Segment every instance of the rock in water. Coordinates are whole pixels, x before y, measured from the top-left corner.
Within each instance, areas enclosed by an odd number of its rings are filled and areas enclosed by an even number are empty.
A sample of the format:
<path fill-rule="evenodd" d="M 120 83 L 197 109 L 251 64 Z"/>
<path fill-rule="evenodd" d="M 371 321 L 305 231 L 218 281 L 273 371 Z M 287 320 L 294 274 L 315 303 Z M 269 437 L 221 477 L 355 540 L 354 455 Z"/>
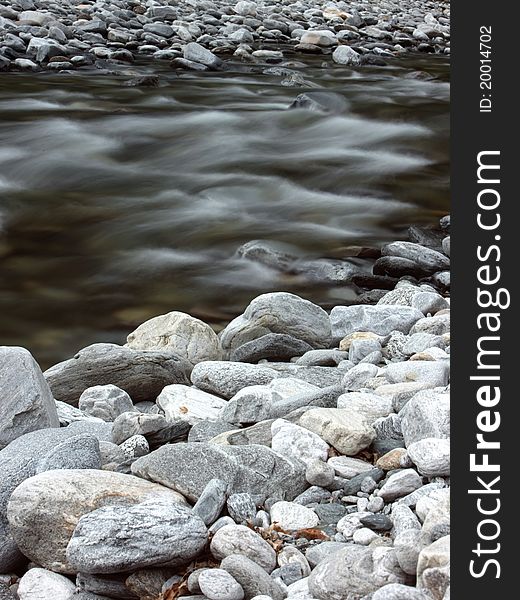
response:
<path fill-rule="evenodd" d="M 232 321 L 223 331 L 221 335 L 221 342 L 224 349 L 233 350 L 245 343 L 270 333 L 278 333 L 287 334 L 306 342 L 314 348 L 328 348 L 331 338 L 330 320 L 326 312 L 320 307 L 291 293 L 281 292 L 260 295 L 251 302 L 243 314 Z"/>
<path fill-rule="evenodd" d="M 341 65 L 352 65 L 356 66 L 361 64 L 361 58 L 359 54 L 354 50 L 348 46 L 342 45 L 337 47 L 333 53 L 332 57 L 334 62 Z"/>
<path fill-rule="evenodd" d="M 161 483 L 179 492 L 194 502 L 198 499 L 211 479 L 217 478 L 228 484 L 228 493 L 244 492 L 261 495 L 265 497 L 285 493 L 290 500 L 307 488 L 303 464 L 289 461 L 265 446 L 258 445 L 236 446 L 222 446 L 206 443 L 178 443 L 164 446 L 146 456 L 139 458 L 132 466 L 132 472 L 141 477 Z"/>
<path fill-rule="evenodd" d="M 202 321 L 182 312 L 175 311 L 167 314 L 155 317 L 145 322 L 127 337 L 127 346 L 136 350 L 171 352 L 178 356 L 186 359 L 193 365 L 203 361 L 221 359 L 221 352 L 220 343 L 216 334 L 211 327 Z"/>
<path fill-rule="evenodd" d="M 184 49 L 184 59 L 207 66 L 211 69 L 217 69 L 222 66 L 222 61 L 214 54 L 196 42 L 189 42 Z"/>
<path fill-rule="evenodd" d="M 44 373 L 46 379 L 56 399 L 77 406 L 81 394 L 88 388 L 95 386 L 113 384 L 126 391 L 134 401 L 154 400 L 165 386 L 176 383 L 188 384 L 192 366 L 188 361 L 168 352 L 154 352 L 134 350 L 113 344 L 94 344 L 83 349 L 73 358 L 53 366 Z"/>
<path fill-rule="evenodd" d="M 130 507 L 117 505 L 103 506 L 81 517 L 70 540 L 66 552 L 69 564 L 78 571 L 86 573 L 114 573 L 131 571 L 141 568 L 163 566 L 176 566 L 188 562 L 197 556 L 204 548 L 208 539 L 208 532 L 204 523 L 198 516 L 192 514 L 191 509 L 174 502 L 163 499 L 151 499 Z"/>
<path fill-rule="evenodd" d="M 147 500 L 159 501 L 163 499 L 186 506 L 184 498 L 170 489 L 132 476 L 113 472 L 93 470 L 53 470 L 31 477 L 18 486 L 11 496 L 7 513 L 10 533 L 23 554 L 41 566 L 53 571 L 66 574 L 75 573 L 76 569 L 70 565 L 66 557 L 66 548 L 80 518 L 84 515 L 102 506 L 113 504 L 128 507 Z"/>
<path fill-rule="evenodd" d="M 23 434 L 43 428 L 59 427 L 59 421 L 56 406 L 51 392 L 38 365 L 28 350 L 17 347 L 0 347 L 0 450 L 5 447 L 12 441 Z"/>

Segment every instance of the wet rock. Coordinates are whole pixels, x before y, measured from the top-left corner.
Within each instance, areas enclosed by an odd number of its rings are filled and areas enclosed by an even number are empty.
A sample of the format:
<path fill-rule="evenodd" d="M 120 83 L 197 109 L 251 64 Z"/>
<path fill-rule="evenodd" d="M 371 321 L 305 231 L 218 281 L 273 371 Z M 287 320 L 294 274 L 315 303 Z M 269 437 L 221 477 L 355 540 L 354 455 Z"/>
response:
<path fill-rule="evenodd" d="M 357 66 L 361 64 L 361 56 L 354 50 L 348 46 L 344 45 L 340 45 L 334 50 L 332 57 L 334 62 L 341 65 L 348 65 Z"/>
<path fill-rule="evenodd" d="M 213 53 L 196 42 L 189 42 L 184 49 L 184 59 L 203 65 L 211 69 L 219 69 L 222 65 L 222 61 Z"/>

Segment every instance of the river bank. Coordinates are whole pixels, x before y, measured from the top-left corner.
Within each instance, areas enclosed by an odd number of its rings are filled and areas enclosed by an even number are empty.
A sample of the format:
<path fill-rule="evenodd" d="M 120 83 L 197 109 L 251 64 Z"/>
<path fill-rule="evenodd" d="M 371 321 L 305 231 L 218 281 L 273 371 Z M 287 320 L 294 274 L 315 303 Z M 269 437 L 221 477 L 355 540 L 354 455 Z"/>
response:
<path fill-rule="evenodd" d="M 2 598 L 83 600 L 122 599 L 277 600 L 445 600 L 449 598 L 449 328 L 449 217 L 445 217 L 438 228 L 410 228 L 409 241 L 386 244 L 372 266 L 374 277 L 395 282 L 391 290 L 367 291 L 366 304 L 334 307 L 330 312 L 294 294 L 276 292 L 259 296 L 217 336 L 206 323 L 178 311 L 146 321 L 128 336 L 127 345 L 94 344 L 42 374 L 27 350 L 2 347 L 0 364 L 2 388 L 0 444 L 0 591 Z M 25 572 L 28 558 L 33 568 Z"/>
<path fill-rule="evenodd" d="M 316 54 L 342 65 L 383 64 L 386 58 L 410 52 L 449 54 L 449 4 L 444 2 L 408 0 L 404 2 L 374 1 L 320 3 L 313 0 L 290 1 L 188 2 L 171 2 L 155 0 L 110 0 L 49 2 L 38 0 L 1 0 L 0 5 L 0 70 L 70 71 L 95 67 L 101 72 L 109 72 L 113 65 L 131 63 L 142 57 L 169 62 L 174 69 L 200 71 L 226 69 L 226 59 L 233 58 L 249 62 L 276 64 L 299 55 Z"/>

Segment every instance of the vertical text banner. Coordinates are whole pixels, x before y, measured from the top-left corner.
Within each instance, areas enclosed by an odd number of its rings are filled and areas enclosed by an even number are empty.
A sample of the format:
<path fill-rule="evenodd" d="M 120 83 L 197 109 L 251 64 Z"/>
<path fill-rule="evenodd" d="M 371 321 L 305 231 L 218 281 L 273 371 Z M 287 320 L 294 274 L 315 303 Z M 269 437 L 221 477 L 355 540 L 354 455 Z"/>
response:
<path fill-rule="evenodd" d="M 520 402 L 519 319 L 515 317 L 517 303 L 512 280 L 518 269 L 518 244 L 520 237 L 517 194 L 512 189 L 513 173 L 520 174 L 519 150 L 510 148 L 518 133 L 518 109 L 513 111 L 515 80 L 513 27 L 516 19 L 508 14 L 507 6 L 476 0 L 470 3 L 452 3 L 451 165 L 452 221 L 452 393 L 452 456 L 451 598 L 477 600 L 511 596 L 517 574 L 512 567 L 520 525 L 516 513 L 519 483 L 517 455 L 520 438 L 515 413 Z"/>

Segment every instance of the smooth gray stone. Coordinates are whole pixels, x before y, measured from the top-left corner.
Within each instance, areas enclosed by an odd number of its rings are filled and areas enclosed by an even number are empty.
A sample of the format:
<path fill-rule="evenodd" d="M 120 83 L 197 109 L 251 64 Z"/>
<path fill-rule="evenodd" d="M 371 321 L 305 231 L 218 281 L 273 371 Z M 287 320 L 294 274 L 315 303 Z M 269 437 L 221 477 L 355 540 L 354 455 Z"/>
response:
<path fill-rule="evenodd" d="M 193 508 L 193 513 L 201 518 L 207 526 L 212 525 L 219 517 L 226 502 L 228 495 L 228 490 L 229 484 L 219 479 L 213 479 L 209 481 Z"/>
<path fill-rule="evenodd" d="M 409 259 L 395 256 L 384 256 L 377 259 L 373 267 L 373 271 L 374 275 L 386 275 L 390 277 L 398 278 L 406 276 L 416 277 L 418 280 L 429 275 L 429 271 L 421 267 L 415 262 Z"/>
<path fill-rule="evenodd" d="M 393 583 L 384 586 L 375 592 L 370 600 L 431 600 L 431 596 L 425 591 L 406 585 L 397 583 Z"/>
<path fill-rule="evenodd" d="M 271 418 L 276 418 L 287 417 L 291 412 L 301 408 L 308 407 L 333 408 L 336 407 L 337 400 L 344 390 L 340 385 L 331 385 L 318 390 L 299 395 L 273 404 L 271 408 Z"/>
<path fill-rule="evenodd" d="M 201 592 L 208 595 L 214 600 L 243 600 L 244 596 L 244 591 L 241 585 L 226 571 L 218 569 L 205 569 L 200 573 L 199 580 L 199 585 Z"/>
<path fill-rule="evenodd" d="M 384 246 L 381 251 L 383 256 L 395 256 L 413 261 L 421 268 L 425 270 L 430 274 L 439 271 L 448 270 L 450 266 L 450 260 L 444 255 L 437 251 L 411 242 L 397 241 Z"/>
<path fill-rule="evenodd" d="M 104 506 L 81 517 L 67 547 L 67 559 L 74 568 L 83 573 L 119 573 L 152 566 L 177 566 L 189 562 L 201 553 L 209 539 L 205 523 L 188 508 L 165 500 L 152 499 L 133 506 Z"/>
<path fill-rule="evenodd" d="M 246 492 L 251 494 L 270 495 L 281 492 L 291 499 L 303 491 L 307 486 L 304 475 L 304 465 L 291 462 L 264 446 L 259 445 L 239 446 L 218 446 L 214 444 L 202 443 L 194 444 L 178 443 L 161 447 L 147 456 L 142 457 L 133 463 L 132 472 L 137 475 L 160 483 L 178 491 L 193 501 L 197 500 L 211 479 L 218 478 L 229 484 L 229 493 Z"/>
<path fill-rule="evenodd" d="M 192 383 L 201 390 L 218 395 L 225 398 L 230 398 L 243 388 L 255 385 L 266 385 L 276 378 L 281 377 L 280 373 L 269 367 L 262 365 L 254 365 L 246 363 L 222 361 L 207 361 L 196 364 L 191 375 Z"/>
<path fill-rule="evenodd" d="M 269 333 L 285 333 L 308 343 L 314 348 L 324 348 L 330 345 L 330 324 L 328 314 L 319 306 L 294 294 L 283 292 L 274 292 L 260 295 L 249 304 L 243 314 L 233 320 L 220 334 L 223 349 L 233 350 L 245 343 Z"/>
<path fill-rule="evenodd" d="M 23 434 L 40 429 L 55 427 L 59 427 L 59 421 L 56 406 L 51 392 L 38 365 L 30 353 L 23 348 L 1 346 L 0 351 L 0 450 Z"/>
<path fill-rule="evenodd" d="M 295 364 L 305 366 L 318 366 L 333 367 L 338 365 L 344 360 L 348 359 L 349 354 L 348 352 L 332 349 L 324 349 L 320 350 L 312 350 L 306 353 L 295 361 Z"/>
<path fill-rule="evenodd" d="M 284 377 L 296 378 L 321 388 L 327 387 L 340 384 L 342 377 L 344 373 L 335 367 L 317 366 L 307 366 L 290 363 L 279 363 L 272 362 L 264 364 L 277 371 Z"/>
<path fill-rule="evenodd" d="M 217 69 L 222 66 L 222 61 L 214 54 L 196 42 L 189 42 L 184 49 L 184 59 L 190 61 L 204 65 L 209 68 L 213 69 Z"/>
<path fill-rule="evenodd" d="M 73 358 L 51 367 L 44 374 L 55 398 L 72 405 L 77 406 L 81 394 L 89 387 L 112 384 L 126 391 L 134 401 L 154 400 L 165 386 L 176 383 L 190 385 L 189 377 L 192 367 L 189 362 L 170 353 L 163 352 L 140 351 L 112 344 L 94 344 L 83 349 Z"/>
<path fill-rule="evenodd" d="M 255 562 L 243 555 L 236 554 L 225 557 L 222 562 L 220 568 L 228 572 L 242 587 L 244 591 L 246 600 L 258 595 L 266 595 L 270 597 L 274 600 L 283 600 L 285 595 L 283 591 L 269 575 L 266 571 Z"/>
<path fill-rule="evenodd" d="M 308 343 L 286 334 L 270 333 L 242 345 L 231 352 L 229 360 L 239 362 L 258 363 L 258 361 L 264 359 L 278 361 L 288 360 L 294 357 L 300 356 L 313 349 Z"/>

